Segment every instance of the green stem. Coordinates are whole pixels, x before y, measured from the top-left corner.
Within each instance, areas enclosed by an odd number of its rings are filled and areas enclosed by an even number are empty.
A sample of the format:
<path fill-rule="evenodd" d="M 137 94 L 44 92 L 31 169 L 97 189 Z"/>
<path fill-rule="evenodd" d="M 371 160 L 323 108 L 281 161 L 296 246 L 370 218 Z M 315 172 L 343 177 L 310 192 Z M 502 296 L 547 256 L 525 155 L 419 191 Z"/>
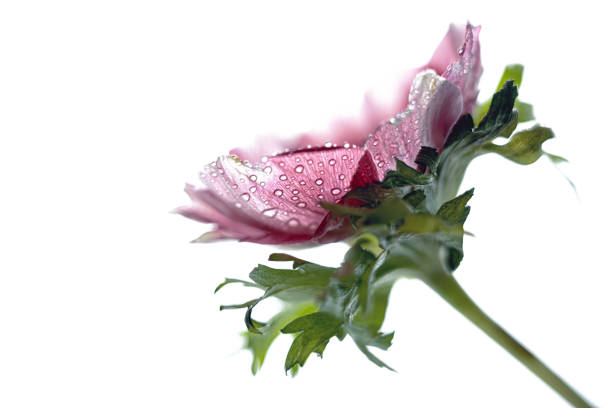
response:
<path fill-rule="evenodd" d="M 575 407 L 588 408 L 594 407 L 589 403 L 533 354 L 511 336 L 501 327 L 482 311 L 470 298 L 450 273 L 446 272 L 442 272 L 423 277 L 424 282 L 452 306 L 519 361 L 534 374 L 547 384 L 568 402 Z"/>

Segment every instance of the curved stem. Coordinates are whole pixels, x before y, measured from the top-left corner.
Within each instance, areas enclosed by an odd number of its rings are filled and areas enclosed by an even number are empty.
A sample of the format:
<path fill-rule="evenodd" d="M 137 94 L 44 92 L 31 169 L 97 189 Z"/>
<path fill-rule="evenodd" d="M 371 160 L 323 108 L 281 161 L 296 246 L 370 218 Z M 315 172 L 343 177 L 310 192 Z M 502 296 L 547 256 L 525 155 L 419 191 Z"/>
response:
<path fill-rule="evenodd" d="M 501 327 L 482 311 L 470 298 L 450 273 L 446 271 L 422 277 L 424 282 L 452 306 L 519 361 L 534 374 L 547 384 L 574 407 L 589 408 L 594 406 L 589 403 L 533 354 L 511 336 Z"/>

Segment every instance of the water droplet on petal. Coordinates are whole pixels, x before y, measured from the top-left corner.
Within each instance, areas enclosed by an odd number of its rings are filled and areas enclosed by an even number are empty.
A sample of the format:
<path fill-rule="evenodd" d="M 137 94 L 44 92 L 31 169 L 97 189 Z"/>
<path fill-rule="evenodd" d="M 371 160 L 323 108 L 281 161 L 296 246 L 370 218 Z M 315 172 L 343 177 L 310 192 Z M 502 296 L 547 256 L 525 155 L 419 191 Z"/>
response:
<path fill-rule="evenodd" d="M 275 195 L 279 197 L 281 197 L 283 195 L 283 191 L 279 189 L 276 189 L 274 192 Z"/>
<path fill-rule="evenodd" d="M 307 162 L 310 166 L 311 165 L 313 164 L 313 160 L 312 159 L 308 159 Z"/>
<path fill-rule="evenodd" d="M 297 196 L 292 196 L 291 199 L 294 201 L 296 201 L 300 198 Z"/>
<path fill-rule="evenodd" d="M 321 194 L 320 194 L 316 197 L 320 200 L 323 200 L 324 198 L 325 197 Z"/>
<path fill-rule="evenodd" d="M 267 156 L 263 156 L 261 159 L 262 162 L 265 163 L 268 161 L 268 157 Z"/>
<path fill-rule="evenodd" d="M 315 184 L 319 186 L 323 184 L 324 183 L 323 179 L 319 178 L 318 177 L 315 181 Z"/>
<path fill-rule="evenodd" d="M 340 180 L 344 180 L 345 179 L 345 175 L 344 174 L 340 174 L 339 177 Z"/>
<path fill-rule="evenodd" d="M 350 146 L 351 145 L 347 142 L 346 141 L 343 145 L 344 148 L 349 148 Z"/>
<path fill-rule="evenodd" d="M 232 188 L 237 189 L 238 187 L 238 185 L 237 184 L 233 184 L 232 187 Z"/>
<path fill-rule="evenodd" d="M 286 222 L 291 227 L 296 227 L 300 224 L 298 220 L 294 218 L 292 218 Z"/>
<path fill-rule="evenodd" d="M 285 165 L 285 163 L 283 162 L 279 162 L 279 166 L 282 167 L 286 166 Z"/>
<path fill-rule="evenodd" d="M 282 182 L 283 181 L 287 180 L 287 176 L 284 174 L 283 174 L 279 176 L 279 178 Z"/>
<path fill-rule="evenodd" d="M 298 183 L 301 185 L 305 185 L 307 183 L 303 180 L 302 180 Z"/>
<path fill-rule="evenodd" d="M 331 142 L 327 142 L 323 145 L 327 148 L 328 148 L 332 147 L 332 143 Z"/>
<path fill-rule="evenodd" d="M 248 193 L 242 193 L 240 197 L 245 201 L 249 201 L 250 199 L 250 194 Z"/>
<path fill-rule="evenodd" d="M 296 205 L 296 206 L 302 208 L 304 208 L 308 205 L 304 202 L 298 202 Z"/>
<path fill-rule="evenodd" d="M 301 165 L 297 165 L 299 166 L 296 166 L 294 170 L 295 170 L 296 173 L 302 173 L 304 169 L 305 168 Z"/>
<path fill-rule="evenodd" d="M 299 190 L 295 189 L 293 191 L 292 189 L 292 194 L 296 195 L 299 194 Z"/>
<path fill-rule="evenodd" d="M 250 192 L 254 193 L 256 191 L 256 187 L 254 186 L 252 186 L 249 188 Z"/>
<path fill-rule="evenodd" d="M 271 217 L 269 218 L 275 217 L 278 211 L 274 208 L 270 208 L 262 211 L 262 214 L 267 217 Z"/>
<path fill-rule="evenodd" d="M 318 166 L 321 167 L 323 167 L 324 163 L 323 165 L 323 162 L 318 162 Z"/>
<path fill-rule="evenodd" d="M 272 172 L 272 168 L 270 166 L 266 166 L 264 169 L 264 171 L 266 174 L 270 174 Z"/>
<path fill-rule="evenodd" d="M 348 158 L 348 156 L 347 155 L 343 155 L 342 158 L 342 160 L 347 160 Z"/>
<path fill-rule="evenodd" d="M 257 181 L 257 176 L 255 175 L 251 175 L 250 174 L 249 179 L 254 182 Z"/>
<path fill-rule="evenodd" d="M 334 166 L 336 164 L 336 160 L 334 159 L 330 159 L 329 161 L 329 165 Z"/>
<path fill-rule="evenodd" d="M 242 204 L 237 202 L 236 204 L 235 202 L 235 206 L 238 208 L 241 208 L 242 206 Z"/>
<path fill-rule="evenodd" d="M 377 162 L 379 163 L 377 164 L 379 168 L 383 167 L 384 163 L 383 161 L 379 161 L 381 162 Z"/>
<path fill-rule="evenodd" d="M 331 190 L 332 195 L 337 195 L 341 193 L 341 189 L 336 187 Z"/>

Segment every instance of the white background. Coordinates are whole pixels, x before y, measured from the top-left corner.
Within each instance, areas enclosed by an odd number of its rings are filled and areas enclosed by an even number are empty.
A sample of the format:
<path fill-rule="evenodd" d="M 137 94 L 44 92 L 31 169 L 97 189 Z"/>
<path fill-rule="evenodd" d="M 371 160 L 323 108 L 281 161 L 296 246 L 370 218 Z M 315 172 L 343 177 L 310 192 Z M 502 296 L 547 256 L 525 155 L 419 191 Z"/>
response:
<path fill-rule="evenodd" d="M 287 136 L 306 130 L 323 128 L 333 117 L 358 114 L 364 91 L 389 87 L 402 72 L 426 62 L 452 22 L 482 24 L 482 97 L 489 97 L 506 63 L 520 62 L 527 66 L 521 98 L 534 104 L 539 122 L 554 128 L 558 138 L 546 144 L 547 149 L 571 160 L 563 169 L 577 185 L 578 199 L 559 171 L 546 160 L 525 168 L 492 156 L 477 160 L 466 175 L 465 188 L 477 187 L 467 228 L 477 236 L 466 241 L 466 258 L 456 276 L 479 305 L 598 406 L 612 406 L 611 367 L 610 169 L 610 14 L 595 2 L 581 1 L 574 7 L 533 2 L 372 2 L 368 4 L 302 2 L 4 1 L 0 7 L 0 407 L 301 407 L 326 406 L 499 407 L 564 407 L 566 403 L 418 281 L 401 282 L 394 291 L 385 328 L 397 331 L 392 349 L 377 354 L 399 371 L 394 373 L 375 367 L 359 353 L 349 339 L 331 342 L 322 360 L 312 357 L 296 379 L 284 375 L 282 365 L 291 339 L 280 338 L 259 375 L 251 377 L 249 353 L 241 350 L 242 311 L 218 312 L 218 304 L 244 300 L 248 294 L 238 287 L 214 296 L 212 290 L 226 276 L 243 278 L 275 248 L 230 242 L 200 246 L 187 243 L 208 228 L 168 212 L 188 200 L 182 191 L 184 181 L 193 181 L 200 167 L 233 147 L 252 143 L 255 135 L 271 133 Z M 344 248 L 341 244 L 295 253 L 332 266 L 340 260 Z M 271 308 L 260 309 L 260 321 Z"/>

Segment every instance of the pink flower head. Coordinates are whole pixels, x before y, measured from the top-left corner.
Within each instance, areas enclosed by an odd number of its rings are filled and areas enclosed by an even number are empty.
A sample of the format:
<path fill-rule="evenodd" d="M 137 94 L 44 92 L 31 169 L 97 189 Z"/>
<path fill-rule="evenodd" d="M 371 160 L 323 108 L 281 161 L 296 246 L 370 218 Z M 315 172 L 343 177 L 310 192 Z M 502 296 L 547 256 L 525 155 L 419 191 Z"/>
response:
<path fill-rule="evenodd" d="M 387 171 L 395 168 L 395 157 L 414 167 L 416 155 L 424 145 L 441 151 L 452 127 L 461 115 L 472 111 L 478 94 L 477 86 L 482 70 L 478 38 L 480 27 L 473 28 L 469 23 L 464 30 L 452 25 L 429 63 L 409 74 L 396 99 L 387 105 L 377 105 L 366 98 L 363 119 L 339 122 L 331 132 L 313 135 L 307 134 L 300 136 L 297 142 L 289 145 L 274 142 L 268 146 L 268 153 L 289 148 L 288 152 L 271 156 L 263 156 L 263 152 L 236 149 L 231 152 L 234 156 L 224 156 L 207 166 L 200 176 L 204 187 L 186 186 L 186 191 L 192 201 L 191 205 L 178 208 L 176 212 L 198 221 L 216 224 L 216 229 L 200 237 L 200 241 L 228 238 L 267 244 L 285 244 L 311 241 L 326 242 L 345 238 L 350 233 L 344 221 L 330 218 L 328 212 L 319 205 L 320 201 L 339 202 L 347 192 L 356 187 L 383 180 Z M 318 147 L 304 149 L 307 144 Z"/>

